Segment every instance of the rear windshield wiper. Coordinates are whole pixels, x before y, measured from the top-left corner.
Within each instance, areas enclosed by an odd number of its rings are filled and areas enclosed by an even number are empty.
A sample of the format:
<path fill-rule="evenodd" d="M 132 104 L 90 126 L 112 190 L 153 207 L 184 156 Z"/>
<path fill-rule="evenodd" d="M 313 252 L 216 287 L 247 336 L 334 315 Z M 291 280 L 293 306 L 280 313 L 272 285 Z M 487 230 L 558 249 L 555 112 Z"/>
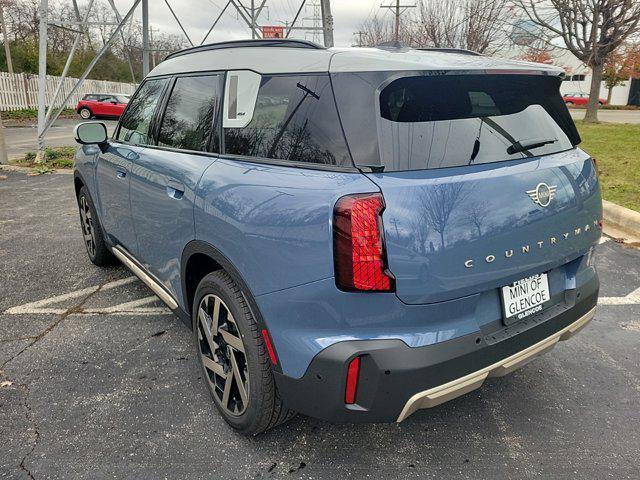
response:
<path fill-rule="evenodd" d="M 528 139 L 516 141 L 506 149 L 508 154 L 512 154 L 526 151 L 532 149 L 541 147 L 545 145 L 554 143 L 558 140 L 555 138 L 536 138 L 532 139 Z"/>

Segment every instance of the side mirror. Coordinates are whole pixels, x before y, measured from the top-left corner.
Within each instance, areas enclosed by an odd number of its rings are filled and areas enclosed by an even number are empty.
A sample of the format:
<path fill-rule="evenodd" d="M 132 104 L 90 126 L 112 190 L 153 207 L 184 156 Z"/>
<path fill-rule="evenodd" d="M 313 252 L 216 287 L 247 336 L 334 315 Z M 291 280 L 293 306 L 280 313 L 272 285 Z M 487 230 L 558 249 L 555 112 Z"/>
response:
<path fill-rule="evenodd" d="M 74 130 L 74 137 L 77 143 L 84 145 L 104 145 L 107 141 L 107 130 L 105 124 L 101 122 L 85 122 L 77 125 Z"/>

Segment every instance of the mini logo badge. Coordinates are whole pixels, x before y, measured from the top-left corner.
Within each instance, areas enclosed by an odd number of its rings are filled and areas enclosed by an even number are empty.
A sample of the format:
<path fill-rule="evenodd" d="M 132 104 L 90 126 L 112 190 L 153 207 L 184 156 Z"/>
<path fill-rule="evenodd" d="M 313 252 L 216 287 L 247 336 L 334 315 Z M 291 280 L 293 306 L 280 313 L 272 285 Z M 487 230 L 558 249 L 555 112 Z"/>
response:
<path fill-rule="evenodd" d="M 535 189 L 526 191 L 526 192 L 535 203 L 543 207 L 547 207 L 555 196 L 557 188 L 556 184 L 550 186 L 544 183 L 539 183 Z"/>

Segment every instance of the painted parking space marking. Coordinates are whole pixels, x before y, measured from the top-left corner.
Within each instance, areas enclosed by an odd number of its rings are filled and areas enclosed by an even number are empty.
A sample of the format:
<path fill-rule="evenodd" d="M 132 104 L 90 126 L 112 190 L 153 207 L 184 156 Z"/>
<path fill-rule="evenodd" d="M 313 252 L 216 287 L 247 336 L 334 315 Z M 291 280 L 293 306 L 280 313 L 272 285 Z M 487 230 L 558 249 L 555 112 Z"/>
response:
<path fill-rule="evenodd" d="M 600 297 L 598 301 L 599 305 L 635 305 L 640 304 L 640 287 L 625 296 L 619 297 Z"/>
<path fill-rule="evenodd" d="M 60 308 L 58 304 L 65 301 L 82 298 L 97 292 L 107 291 L 139 281 L 134 275 L 126 278 L 109 282 L 101 286 L 96 285 L 59 295 L 9 308 L 2 313 L 10 315 L 43 314 L 61 315 L 69 310 L 65 308 Z M 145 297 L 105 307 L 80 308 L 69 315 L 102 315 L 106 314 L 117 315 L 159 315 L 172 313 L 166 307 L 148 306 L 159 300 L 155 295 Z"/>

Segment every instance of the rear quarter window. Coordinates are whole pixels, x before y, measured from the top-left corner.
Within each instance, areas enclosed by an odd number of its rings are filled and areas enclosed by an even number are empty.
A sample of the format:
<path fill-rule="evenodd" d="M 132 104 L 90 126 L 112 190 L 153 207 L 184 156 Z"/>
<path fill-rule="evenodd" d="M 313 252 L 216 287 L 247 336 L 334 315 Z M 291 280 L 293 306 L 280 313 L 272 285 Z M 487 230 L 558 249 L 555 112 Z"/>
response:
<path fill-rule="evenodd" d="M 251 120 L 244 128 L 224 128 L 225 153 L 260 158 L 329 165 L 352 166 L 351 161 L 339 120 L 328 75 L 262 76 Z M 225 109 L 234 108 L 235 98 L 226 98 Z"/>

